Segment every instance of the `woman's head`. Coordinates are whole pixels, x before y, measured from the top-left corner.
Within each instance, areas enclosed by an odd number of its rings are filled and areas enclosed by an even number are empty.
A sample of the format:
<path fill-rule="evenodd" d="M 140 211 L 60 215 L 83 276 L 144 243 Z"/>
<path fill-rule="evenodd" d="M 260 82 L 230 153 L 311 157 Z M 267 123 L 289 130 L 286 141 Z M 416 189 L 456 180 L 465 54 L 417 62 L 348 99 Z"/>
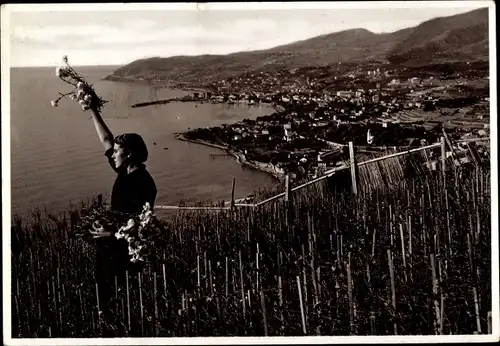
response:
<path fill-rule="evenodd" d="M 114 158 L 116 168 L 133 164 L 139 164 L 143 163 L 147 161 L 148 155 L 148 151 L 145 143 L 143 139 L 140 135 L 133 133 L 126 133 L 115 137 L 114 142 L 114 152 L 112 157 Z"/>

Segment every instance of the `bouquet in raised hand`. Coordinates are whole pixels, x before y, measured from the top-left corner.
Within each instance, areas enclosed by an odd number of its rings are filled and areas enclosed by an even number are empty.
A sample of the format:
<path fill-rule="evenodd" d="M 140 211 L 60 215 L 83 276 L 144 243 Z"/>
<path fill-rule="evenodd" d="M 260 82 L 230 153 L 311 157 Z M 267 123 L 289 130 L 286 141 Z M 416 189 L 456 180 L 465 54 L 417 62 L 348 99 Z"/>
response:
<path fill-rule="evenodd" d="M 50 101 L 53 107 L 57 107 L 59 102 L 63 98 L 69 98 L 78 102 L 81 106 L 82 110 L 86 111 L 91 108 L 100 111 L 104 104 L 108 102 L 97 95 L 91 84 L 90 84 L 78 73 L 69 65 L 67 56 L 63 56 L 64 66 L 60 66 L 56 68 L 56 76 L 63 81 L 73 87 L 72 91 L 65 93 L 59 93 L 60 96 L 55 100 Z"/>

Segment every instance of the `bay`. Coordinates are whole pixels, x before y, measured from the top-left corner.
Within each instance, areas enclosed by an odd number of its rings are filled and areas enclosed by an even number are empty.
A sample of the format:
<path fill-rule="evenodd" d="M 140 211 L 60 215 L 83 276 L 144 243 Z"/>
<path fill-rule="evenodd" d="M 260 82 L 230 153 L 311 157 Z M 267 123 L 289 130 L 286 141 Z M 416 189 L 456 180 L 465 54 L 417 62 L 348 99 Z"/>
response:
<path fill-rule="evenodd" d="M 244 197 L 258 189 L 272 186 L 277 182 L 266 173 L 242 167 L 233 157 L 217 155 L 223 153 L 217 149 L 177 140 L 173 134 L 196 128 L 227 124 L 272 113 L 273 109 L 267 106 L 183 103 L 179 102 L 162 105 L 137 108 L 129 107 L 135 103 L 185 95 L 187 91 L 168 89 L 156 89 L 144 84 L 103 81 L 103 77 L 113 71 L 115 67 L 82 67 L 76 68 L 94 87 L 99 95 L 110 102 L 104 106 L 103 118 L 114 135 L 135 131 L 143 137 L 149 149 L 149 158 L 146 164 L 158 187 L 156 205 L 176 205 L 183 201 L 230 200 L 232 179 L 236 178 L 235 197 Z M 50 100 L 57 98 L 59 92 L 68 92 L 71 88 L 56 77 L 53 68 L 11 68 L 10 108 L 11 130 L 11 209 L 13 214 L 29 214 L 32 209 L 45 209 L 54 212 L 66 210 L 69 205 L 102 193 L 108 201 L 115 175 L 108 164 L 88 112 L 83 112 L 75 101 L 63 98 L 58 107 L 51 107 Z"/>

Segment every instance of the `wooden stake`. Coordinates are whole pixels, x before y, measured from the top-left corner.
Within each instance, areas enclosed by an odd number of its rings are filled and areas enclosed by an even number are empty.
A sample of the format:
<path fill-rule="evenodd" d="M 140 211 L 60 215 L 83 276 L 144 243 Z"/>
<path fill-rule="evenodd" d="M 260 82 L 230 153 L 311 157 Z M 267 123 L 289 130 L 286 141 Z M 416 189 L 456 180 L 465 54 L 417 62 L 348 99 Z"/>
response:
<path fill-rule="evenodd" d="M 434 299 L 434 307 L 436 319 L 435 330 L 436 335 L 439 334 L 439 330 L 442 323 L 441 320 L 440 307 L 436 297 L 437 297 L 439 280 L 437 278 L 436 271 L 436 267 L 434 254 L 430 254 L 431 265 L 432 275 L 432 283 Z"/>
<path fill-rule="evenodd" d="M 306 267 L 305 252 L 305 248 L 303 243 L 302 245 L 302 266 L 303 280 L 304 284 L 303 287 L 304 304 L 306 316 L 306 321 L 307 323 L 308 307 L 308 296 L 307 283 L 307 279 L 305 267 Z"/>
<path fill-rule="evenodd" d="M 487 316 L 488 330 L 488 334 L 492 334 L 492 311 L 489 311 Z"/>
<path fill-rule="evenodd" d="M 408 224 L 409 238 L 408 242 L 409 250 L 410 274 L 410 280 L 413 281 L 413 266 L 412 247 L 412 220 L 411 215 L 408 215 Z"/>
<path fill-rule="evenodd" d="M 285 215 L 286 227 L 289 227 L 291 224 L 291 219 L 292 203 L 291 201 L 292 197 L 291 195 L 292 191 L 290 181 L 290 176 L 287 174 L 285 177 L 285 203 L 284 201 L 285 207 Z"/>
<path fill-rule="evenodd" d="M 285 201 L 288 202 L 290 201 L 291 188 L 290 185 L 290 176 L 287 174 L 285 177 Z"/>
<path fill-rule="evenodd" d="M 165 264 L 162 265 L 163 277 L 163 281 L 164 293 L 166 299 L 167 296 L 167 291 L 166 274 L 166 269 Z"/>
<path fill-rule="evenodd" d="M 391 251 L 389 248 L 387 251 L 389 266 L 390 273 L 391 287 L 391 296 L 392 304 L 394 311 L 395 316 L 396 314 L 396 292 L 395 285 L 394 270 Z M 398 336 L 397 324 L 395 321 L 394 326 L 394 334 Z"/>
<path fill-rule="evenodd" d="M 321 267 L 317 267 L 316 272 L 317 287 L 318 291 L 317 298 L 318 296 L 318 304 L 321 303 L 321 292 L 322 294 L 321 285 Z"/>
<path fill-rule="evenodd" d="M 231 201 L 231 210 L 234 210 L 235 202 L 235 182 L 236 178 L 233 178 L 232 182 L 232 186 Z"/>
<path fill-rule="evenodd" d="M 372 292 L 371 280 L 370 265 L 369 261 L 366 261 L 366 267 L 367 281 L 368 287 L 370 292 Z"/>
<path fill-rule="evenodd" d="M 349 309 L 350 327 L 351 335 L 353 335 L 355 331 L 354 320 L 354 313 L 353 298 L 352 287 L 351 266 L 351 254 L 349 251 L 348 255 L 347 274 L 348 293 L 349 305 Z"/>
<path fill-rule="evenodd" d="M 239 250 L 239 263 L 240 277 L 241 291 L 242 303 L 243 315 L 245 322 L 246 320 L 246 311 L 245 298 L 244 289 L 243 272 L 242 257 L 241 250 Z"/>
<path fill-rule="evenodd" d="M 305 317 L 304 304 L 302 296 L 301 284 L 300 279 L 300 275 L 296 276 L 297 284 L 299 295 L 300 306 L 301 312 L 302 323 L 303 331 L 304 335 L 307 335 L 306 322 Z"/>
<path fill-rule="evenodd" d="M 373 335 L 375 335 L 375 316 L 373 312 L 372 311 L 370 317 L 371 333 Z"/>
<path fill-rule="evenodd" d="M 259 281 L 260 280 L 259 273 L 259 245 L 257 242 L 256 247 L 256 291 L 259 292 Z"/>
<path fill-rule="evenodd" d="M 351 175 L 352 187 L 354 195 L 357 195 L 357 190 L 358 192 L 357 185 L 357 178 L 356 165 L 354 147 L 352 140 L 349 143 L 350 167 L 351 167 Z"/>
<path fill-rule="evenodd" d="M 228 294 L 228 286 L 229 282 L 228 275 L 228 258 L 226 255 L 225 260 L 225 296 L 227 300 Z"/>
<path fill-rule="evenodd" d="M 376 229 L 373 230 L 372 245 L 372 250 L 371 254 L 372 258 L 373 259 L 375 255 L 376 236 Z"/>
<path fill-rule="evenodd" d="M 209 273 L 208 276 L 209 274 L 209 279 L 210 291 L 212 295 L 214 294 L 214 290 L 213 283 L 212 275 L 211 260 L 208 260 Z"/>
<path fill-rule="evenodd" d="M 200 264 L 200 255 L 197 255 L 197 283 L 198 289 L 201 289 L 201 281 Z"/>
<path fill-rule="evenodd" d="M 261 305 L 263 313 L 263 317 L 264 325 L 265 336 L 268 336 L 268 330 L 267 319 L 265 303 L 265 298 L 263 292 L 264 291 L 260 291 L 260 297 Z"/>
<path fill-rule="evenodd" d="M 440 318 L 441 323 L 440 328 L 440 335 L 443 335 L 444 333 L 444 295 L 441 291 L 441 296 L 440 315 L 441 313 Z"/>
<path fill-rule="evenodd" d="M 278 276 L 278 283 L 279 299 L 280 317 L 281 324 L 280 328 L 280 332 L 283 333 L 284 328 L 284 324 L 283 305 L 283 300 L 282 285 L 282 281 L 281 276 Z"/>
<path fill-rule="evenodd" d="M 402 253 L 403 265 L 403 269 L 405 281 L 405 283 L 409 280 L 407 279 L 406 262 L 406 254 L 405 250 L 404 237 L 403 226 L 400 222 L 400 231 L 401 243 Z"/>
<path fill-rule="evenodd" d="M 144 336 L 144 311 L 142 295 L 142 290 L 141 273 L 138 273 L 138 277 L 139 293 L 140 312 L 141 316 L 141 328 L 142 336 Z"/>
<path fill-rule="evenodd" d="M 129 282 L 129 278 L 128 271 L 126 271 L 126 283 L 127 301 L 127 315 L 128 331 L 132 330 L 131 329 L 131 325 L 130 306 L 130 301 Z"/>
<path fill-rule="evenodd" d="M 207 257 L 207 253 L 208 252 L 204 251 L 204 271 L 205 285 L 204 285 L 206 290 L 207 288 L 208 283 L 207 279 L 208 275 Z"/>
<path fill-rule="evenodd" d="M 99 287 L 96 281 L 95 288 L 95 292 L 97 299 L 97 327 L 100 328 L 101 326 L 101 315 L 100 317 L 101 312 L 101 308 L 99 304 Z"/>
<path fill-rule="evenodd" d="M 157 276 L 155 271 L 153 274 L 153 275 L 154 297 L 153 295 L 154 305 L 154 318 L 155 316 L 154 325 L 154 330 L 155 336 L 158 336 L 158 332 L 157 323 L 159 315 L 158 313 L 157 298 Z"/>
<path fill-rule="evenodd" d="M 478 296 L 476 287 L 473 287 L 472 290 L 473 290 L 474 302 L 476 319 L 477 331 L 478 333 L 482 333 L 482 330 L 480 320 L 479 305 L 478 300 Z"/>

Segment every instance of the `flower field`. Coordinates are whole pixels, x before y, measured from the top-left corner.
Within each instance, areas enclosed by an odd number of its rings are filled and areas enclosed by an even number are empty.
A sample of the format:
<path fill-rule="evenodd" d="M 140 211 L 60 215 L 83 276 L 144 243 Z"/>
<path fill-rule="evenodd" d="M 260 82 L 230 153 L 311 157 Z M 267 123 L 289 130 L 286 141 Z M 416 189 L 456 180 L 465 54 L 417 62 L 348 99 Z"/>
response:
<path fill-rule="evenodd" d="M 488 333 L 491 327 L 491 192 L 489 167 L 471 165 L 455 169 L 451 168 L 444 179 L 440 170 L 406 179 L 390 189 L 374 189 L 360 184 L 358 195 L 314 185 L 304 193 L 295 194 L 292 202 L 277 201 L 252 209 L 241 208 L 231 211 L 178 211 L 158 224 L 161 235 L 155 242 L 150 259 L 139 274 L 130 274 L 123 281 L 116 279 L 115 298 L 107 314 L 98 313 L 103 307 L 97 296 L 93 245 L 73 235 L 86 209 L 98 208 L 97 202 L 75 207 L 58 218 L 39 212 L 26 221 L 14 216 L 12 227 L 12 333 L 13 337 L 198 336 L 395 335 L 459 334 Z"/>

